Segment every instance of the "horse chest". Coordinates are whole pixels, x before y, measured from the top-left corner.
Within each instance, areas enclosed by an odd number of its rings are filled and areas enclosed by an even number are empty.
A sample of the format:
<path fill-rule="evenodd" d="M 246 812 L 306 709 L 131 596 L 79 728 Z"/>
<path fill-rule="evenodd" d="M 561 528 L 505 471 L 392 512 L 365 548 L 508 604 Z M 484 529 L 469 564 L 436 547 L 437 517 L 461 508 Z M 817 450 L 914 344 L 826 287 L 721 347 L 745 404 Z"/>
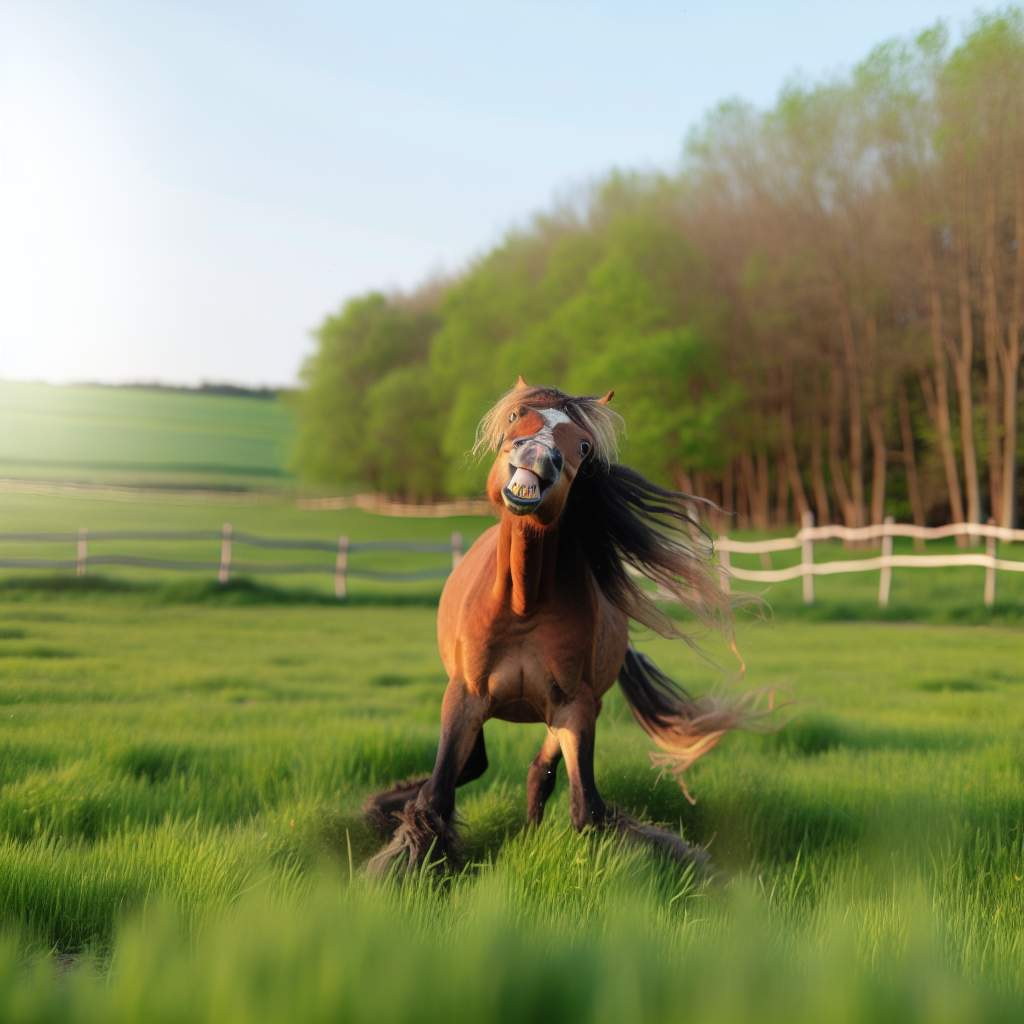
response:
<path fill-rule="evenodd" d="M 475 692 L 487 698 L 494 716 L 515 721 L 547 720 L 553 708 L 572 699 L 582 684 L 589 656 L 584 638 L 540 624 L 533 627 L 495 629 L 477 643 L 466 645 L 464 671 L 467 685 Z"/>

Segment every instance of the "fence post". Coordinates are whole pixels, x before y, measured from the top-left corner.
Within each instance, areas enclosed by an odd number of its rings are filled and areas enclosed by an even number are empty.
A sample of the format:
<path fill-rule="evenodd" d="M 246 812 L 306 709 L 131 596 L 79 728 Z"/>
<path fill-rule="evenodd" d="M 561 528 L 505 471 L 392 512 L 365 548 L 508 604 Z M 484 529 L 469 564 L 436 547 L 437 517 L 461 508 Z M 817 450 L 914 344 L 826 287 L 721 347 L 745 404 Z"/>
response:
<path fill-rule="evenodd" d="M 984 602 L 987 607 L 992 607 L 995 601 L 996 585 L 996 570 L 995 561 L 997 553 L 997 537 L 991 533 L 986 540 L 986 553 L 990 561 L 986 567 L 984 591 Z M 988 526 L 996 526 L 994 518 L 990 517 L 988 521 Z"/>
<path fill-rule="evenodd" d="M 87 538 L 88 532 L 86 528 L 80 528 L 78 532 L 76 566 L 76 575 L 81 577 L 86 575 L 88 553 Z"/>
<path fill-rule="evenodd" d="M 463 551 L 462 546 L 463 542 L 461 532 L 454 531 L 451 536 L 451 547 L 452 567 L 453 571 L 457 567 L 461 560 L 463 555 Z"/>
<path fill-rule="evenodd" d="M 718 545 L 720 574 L 722 588 L 724 593 L 728 595 L 731 590 L 731 564 L 730 553 L 727 546 L 727 538 L 723 534 L 719 539 L 719 547 Z M 726 546 L 722 546 L 722 542 L 726 542 Z"/>
<path fill-rule="evenodd" d="M 344 600 L 347 596 L 347 570 L 349 539 L 346 535 L 339 536 L 335 570 L 335 595 L 337 599 Z"/>
<path fill-rule="evenodd" d="M 893 556 L 893 538 L 888 528 L 892 526 L 894 520 L 892 516 L 886 516 L 884 522 L 886 530 L 882 538 L 882 565 L 880 573 L 879 594 L 879 605 L 884 608 L 888 606 L 891 588 L 892 568 L 888 561 Z"/>
<path fill-rule="evenodd" d="M 803 570 L 802 581 L 803 600 L 806 605 L 814 604 L 814 577 L 812 568 L 814 560 L 813 549 L 813 539 L 806 533 L 814 527 L 814 515 L 810 510 L 803 512 L 802 521 L 802 528 L 804 532 L 801 547 L 801 565 Z"/>
<path fill-rule="evenodd" d="M 223 523 L 220 559 L 220 563 L 218 575 L 218 582 L 223 585 L 228 583 L 230 578 L 230 569 L 232 553 L 232 527 L 230 523 Z"/>

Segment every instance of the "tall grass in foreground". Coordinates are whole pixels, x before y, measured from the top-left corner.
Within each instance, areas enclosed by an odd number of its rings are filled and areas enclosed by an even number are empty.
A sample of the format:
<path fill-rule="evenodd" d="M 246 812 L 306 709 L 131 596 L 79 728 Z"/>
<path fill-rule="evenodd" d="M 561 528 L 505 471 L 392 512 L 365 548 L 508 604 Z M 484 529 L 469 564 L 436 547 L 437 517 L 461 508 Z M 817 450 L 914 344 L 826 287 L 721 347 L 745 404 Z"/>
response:
<path fill-rule="evenodd" d="M 740 623 L 750 682 L 795 698 L 790 725 L 771 735 L 733 735 L 693 771 L 694 808 L 646 763 L 649 744 L 617 693 L 608 694 L 598 729 L 597 776 L 607 800 L 709 845 L 723 875 L 707 889 L 646 851 L 570 831 L 563 780 L 540 831 L 524 829 L 524 775 L 543 733 L 538 727 L 487 723 L 488 772 L 458 794 L 470 871 L 441 885 L 426 875 L 382 887 L 367 886 L 360 867 L 380 844 L 358 810 L 367 793 L 403 776 L 428 772 L 436 749 L 438 707 L 444 683 L 436 658 L 433 608 L 279 601 L 275 591 L 241 586 L 219 596 L 125 590 L 0 590 L 0 935 L 0 1021 L 271 1020 L 533 1019 L 557 1014 L 576 1020 L 975 1020 L 1024 1018 L 1024 759 L 1021 755 L 1021 635 L 1013 628 L 793 621 Z M 660 666 L 698 693 L 721 681 L 721 674 L 679 644 L 638 636 Z"/>
<path fill-rule="evenodd" d="M 951 954 L 950 933 L 964 922 L 956 908 L 935 903 L 911 874 L 885 892 L 867 892 L 857 865 L 837 866 L 832 897 L 802 919 L 781 925 L 773 904 L 800 894 L 765 891 L 750 879 L 700 891 L 687 874 L 654 862 L 647 852 L 612 840 L 572 836 L 562 827 L 514 838 L 478 871 L 441 884 L 427 874 L 377 887 L 337 869 L 310 877 L 301 896 L 283 900 L 259 885 L 231 908 L 210 913 L 196 925 L 167 905 L 154 905 L 121 925 L 110 961 L 87 955 L 62 973 L 44 956 L 28 963 L 11 940 L 0 951 L 0 1019 L 85 1022 L 152 1021 L 380 1021 L 527 1020 L 702 1022 L 942 1021 L 1019 1020 L 1021 1005 L 1005 975 L 969 971 Z"/>

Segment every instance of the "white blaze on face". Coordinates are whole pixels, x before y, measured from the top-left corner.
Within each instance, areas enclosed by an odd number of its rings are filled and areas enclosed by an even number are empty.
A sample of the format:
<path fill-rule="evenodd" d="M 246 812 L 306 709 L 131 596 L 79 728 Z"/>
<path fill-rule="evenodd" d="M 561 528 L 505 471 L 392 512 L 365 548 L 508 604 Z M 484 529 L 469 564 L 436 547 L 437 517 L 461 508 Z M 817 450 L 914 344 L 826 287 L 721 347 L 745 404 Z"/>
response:
<path fill-rule="evenodd" d="M 516 468 L 506 488 L 509 493 L 525 500 L 534 500 L 540 497 L 541 481 L 536 474 L 526 468 Z M 557 409 L 534 409 L 544 421 L 544 427 L 532 436 L 531 440 L 535 440 L 552 448 L 556 448 L 554 437 L 554 429 L 559 424 L 573 422 L 566 413 Z"/>
<path fill-rule="evenodd" d="M 535 435 L 535 439 L 555 448 L 554 429 L 558 424 L 572 422 L 571 418 L 563 411 L 558 409 L 539 409 L 535 411 L 544 419 L 545 427 Z"/>

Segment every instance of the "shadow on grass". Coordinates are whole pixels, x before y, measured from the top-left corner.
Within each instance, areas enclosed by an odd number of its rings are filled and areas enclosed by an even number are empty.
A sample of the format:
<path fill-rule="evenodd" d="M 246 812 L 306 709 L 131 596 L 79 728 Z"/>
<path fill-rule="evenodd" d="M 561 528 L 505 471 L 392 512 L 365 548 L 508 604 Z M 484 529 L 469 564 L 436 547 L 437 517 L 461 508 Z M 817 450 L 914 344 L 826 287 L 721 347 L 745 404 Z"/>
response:
<path fill-rule="evenodd" d="M 223 585 L 210 579 L 134 580 L 100 574 L 77 577 L 59 573 L 36 576 L 13 576 L 0 580 L 0 596 L 18 597 L 36 595 L 136 595 L 159 603 L 243 605 L 314 605 L 328 607 L 435 607 L 441 590 L 403 592 L 398 584 L 395 590 L 352 594 L 342 601 L 322 590 L 272 584 L 240 576 Z M 972 625 L 1015 625 L 1024 623 L 1024 603 L 998 602 L 990 609 L 976 602 L 942 600 L 914 603 L 895 603 L 884 609 L 872 601 L 824 601 L 808 606 L 785 597 L 774 601 L 757 602 L 738 612 L 740 619 L 837 623 L 879 622 Z M 673 619 L 686 620 L 687 612 L 676 604 L 664 604 L 662 609 Z"/>
<path fill-rule="evenodd" d="M 179 604 L 260 605 L 313 605 L 329 607 L 435 607 L 440 593 L 374 593 L 351 595 L 342 601 L 327 593 L 306 588 L 284 587 L 240 577 L 224 584 L 208 580 L 139 581 L 101 575 L 78 577 L 55 574 L 36 577 L 16 577 L 0 580 L 0 595 L 15 598 L 22 596 L 115 595 L 134 595 L 158 603 Z"/>

